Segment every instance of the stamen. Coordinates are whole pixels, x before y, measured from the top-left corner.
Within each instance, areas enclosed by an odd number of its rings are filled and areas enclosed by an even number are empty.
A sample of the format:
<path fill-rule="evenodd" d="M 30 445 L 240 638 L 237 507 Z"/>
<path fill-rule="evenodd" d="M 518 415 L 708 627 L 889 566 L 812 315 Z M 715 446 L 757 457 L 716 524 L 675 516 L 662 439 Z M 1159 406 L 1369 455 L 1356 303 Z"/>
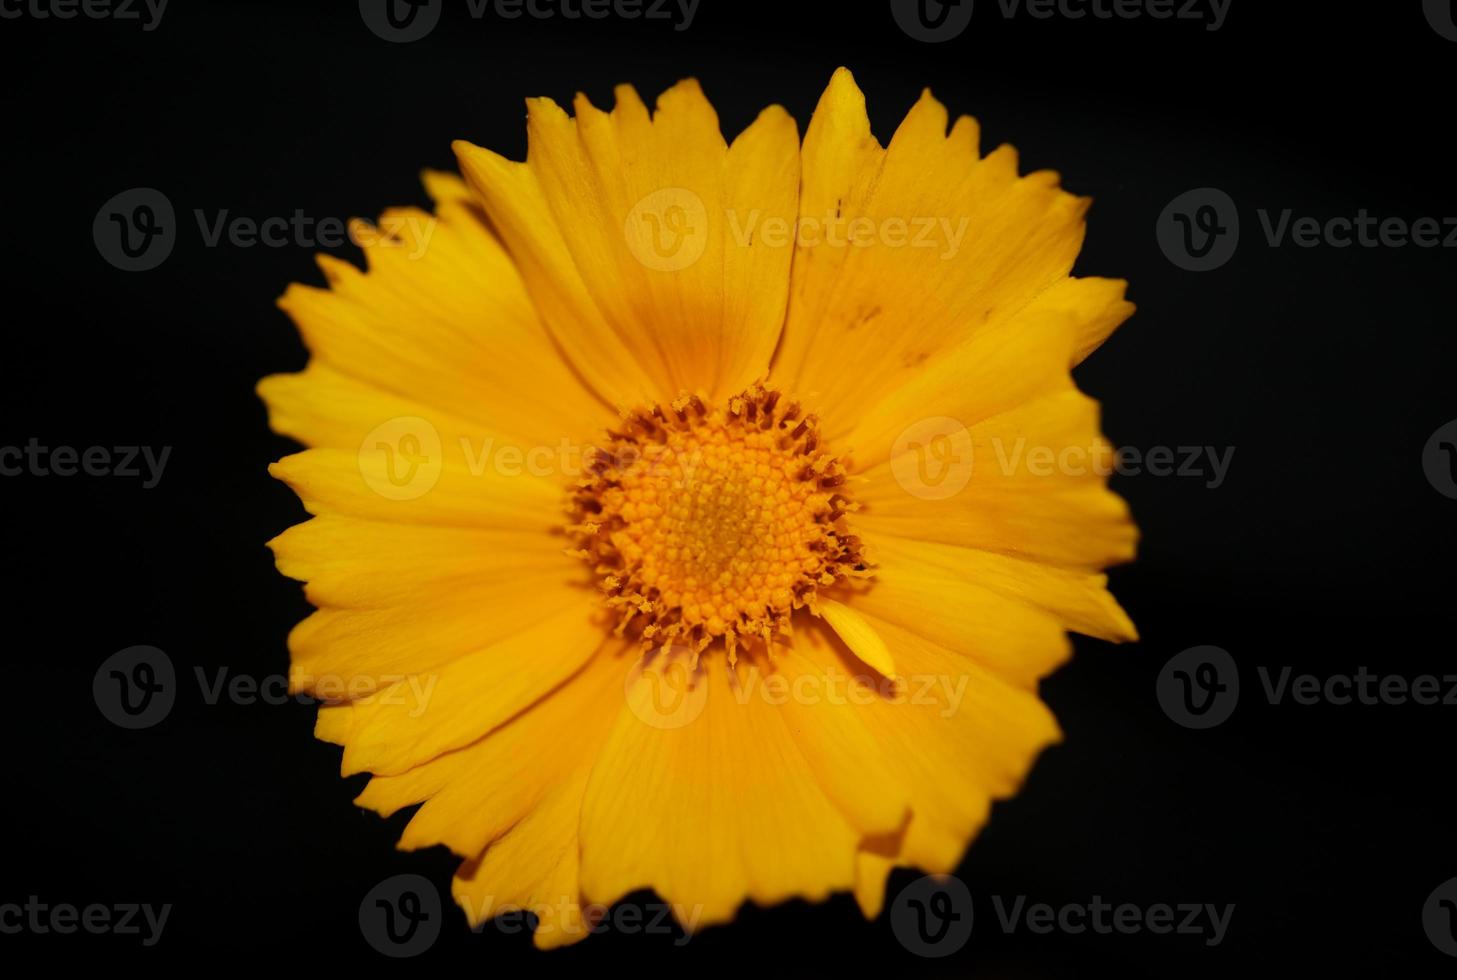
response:
<path fill-rule="evenodd" d="M 668 406 L 630 412 L 586 463 L 587 476 L 572 490 L 568 533 L 600 578 L 605 604 L 617 617 L 614 633 L 638 639 L 645 650 L 676 643 L 688 645 L 695 656 L 720 639 L 731 661 L 752 642 L 769 652 L 774 637 L 789 634 L 792 611 L 815 605 L 818 590 L 847 578 L 869 575 L 859 538 L 849 533 L 844 521 L 855 509 L 842 462 L 819 448 L 818 420 L 776 390 L 758 384 L 715 409 L 694 394 L 681 397 Z"/>

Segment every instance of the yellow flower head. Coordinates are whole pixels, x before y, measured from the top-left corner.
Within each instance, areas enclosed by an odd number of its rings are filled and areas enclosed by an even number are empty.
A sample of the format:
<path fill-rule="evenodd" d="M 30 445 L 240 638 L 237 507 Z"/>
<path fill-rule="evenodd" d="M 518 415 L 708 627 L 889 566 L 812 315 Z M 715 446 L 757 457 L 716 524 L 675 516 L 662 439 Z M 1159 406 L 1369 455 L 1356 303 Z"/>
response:
<path fill-rule="evenodd" d="M 522 905 L 538 913 L 537 945 L 556 946 L 586 935 L 592 910 L 641 888 L 655 889 L 689 928 L 729 920 L 744 900 L 767 903 L 849 889 L 872 917 L 894 865 L 952 871 L 996 799 L 1014 793 L 1036 754 L 1060 734 L 1035 685 L 1068 655 L 1067 629 L 1118 641 L 1135 635 L 1100 571 L 1132 556 L 1136 534 L 1122 502 L 1105 488 L 1110 452 L 1098 433 L 1097 404 L 1074 388 L 1068 372 L 1132 312 L 1121 281 L 1070 277 L 1089 202 L 1063 192 L 1050 171 L 1019 176 L 1011 147 L 979 155 L 977 124 L 923 95 L 884 148 L 871 134 L 862 95 L 845 69 L 832 78 L 803 136 L 783 108 L 769 107 L 730 144 L 695 81 L 673 86 L 651 112 L 628 86 L 608 113 L 577 97 L 574 117 L 547 99 L 529 101 L 527 162 L 457 143 L 463 178 L 427 173 L 435 214 L 401 208 L 354 229 L 369 271 L 323 257 L 328 289 L 293 285 L 281 300 L 312 353 L 306 370 L 260 383 L 275 429 L 312 447 L 273 465 L 314 516 L 272 542 L 281 571 L 304 582 L 317 610 L 290 635 L 292 687 L 327 698 L 316 733 L 344 746 L 343 772 L 375 774 L 358 802 L 385 814 L 421 802 L 400 846 L 445 845 L 465 859 L 453 889 L 473 924 Z"/>

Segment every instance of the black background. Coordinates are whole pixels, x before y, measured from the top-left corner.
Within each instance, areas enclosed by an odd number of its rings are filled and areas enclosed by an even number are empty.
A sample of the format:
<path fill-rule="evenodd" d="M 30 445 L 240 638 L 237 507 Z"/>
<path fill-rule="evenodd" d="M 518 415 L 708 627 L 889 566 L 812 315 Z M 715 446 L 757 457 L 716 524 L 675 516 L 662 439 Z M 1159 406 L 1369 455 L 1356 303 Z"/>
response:
<path fill-rule="evenodd" d="M 387 44 L 366 30 L 353 4 L 174 2 L 155 31 L 118 21 L 2 19 L 5 335 L 0 444 L 173 446 L 159 487 L 119 478 L 3 477 L 6 566 L 0 901 L 173 903 L 171 920 L 155 948 L 125 936 L 0 935 L 0 949 L 121 961 L 386 963 L 361 940 L 359 900 L 386 876 L 416 870 L 446 889 L 454 858 L 391 849 L 406 816 L 385 820 L 351 805 L 363 778 L 338 779 L 339 749 L 313 740 L 310 706 L 203 702 L 193 668 L 264 678 L 286 670 L 286 630 L 309 611 L 297 584 L 278 576 L 263 543 L 304 513 L 264 466 L 294 447 L 270 432 L 252 386 L 261 375 L 302 367 L 305 351 L 274 301 L 289 281 L 320 282 L 309 247 L 206 247 L 190 215 L 350 217 L 425 199 L 416 179 L 421 166 L 449 168 L 454 137 L 523 157 L 525 96 L 587 93 L 602 105 L 622 80 L 651 96 L 687 74 L 700 78 L 730 135 L 775 101 L 804 124 L 835 66 L 853 68 L 882 141 L 926 84 L 952 109 L 981 119 L 985 147 L 1014 142 L 1026 169 L 1058 168 L 1070 190 L 1096 198 L 1078 273 L 1128 278 L 1139 312 L 1079 372 L 1080 385 L 1104 402 L 1105 431 L 1119 445 L 1236 447 L 1227 481 L 1142 475 L 1116 478 L 1144 532 L 1140 560 L 1112 577 L 1144 640 L 1122 648 L 1079 638 L 1077 656 L 1042 688 L 1066 731 L 1017 798 L 999 805 L 959 871 L 979 900 L 973 940 L 949 960 L 919 960 L 899 946 L 886 920 L 864 924 L 850 899 L 753 911 L 676 949 L 668 936 L 606 935 L 543 957 L 524 935 L 470 934 L 456 911 L 421 964 L 495 971 L 877 969 L 976 977 L 1224 975 L 1253 964 L 1426 975 L 1452 968 L 1421 930 L 1423 900 L 1457 871 L 1451 750 L 1457 707 L 1268 704 L 1254 671 L 1451 673 L 1451 575 L 1457 508 L 1423 478 L 1422 445 L 1457 409 L 1451 384 L 1457 284 L 1452 249 L 1268 247 L 1256 209 L 1316 216 L 1457 216 L 1449 135 L 1457 46 L 1430 29 L 1416 1 L 1361 6 L 1234 2 L 1222 30 L 1182 21 L 1002 18 L 983 0 L 967 33 L 945 44 L 917 43 L 898 30 L 886 3 L 768 4 L 703 0 L 688 31 L 665 22 L 473 19 L 451 0 L 439 29 L 416 44 Z M 1035 900 L 1235 903 L 1229 936 L 1213 949 L 1196 936 L 1004 934 L 985 896 Z M 162 647 L 179 668 L 183 697 L 164 723 L 136 733 L 110 726 L 91 699 L 92 673 L 110 653 L 136 643 Z M 1231 721 L 1208 732 L 1176 727 L 1154 699 L 1155 678 L 1169 656 L 1197 644 L 1220 644 L 1239 662 L 1246 691 Z M 105 263 L 92 241 L 92 218 L 112 194 L 139 185 L 163 190 L 182 217 L 177 248 L 158 270 L 128 274 Z M 1154 221 L 1176 194 L 1209 185 L 1231 194 L 1245 224 L 1235 258 L 1213 273 L 1183 272 L 1158 250 Z"/>

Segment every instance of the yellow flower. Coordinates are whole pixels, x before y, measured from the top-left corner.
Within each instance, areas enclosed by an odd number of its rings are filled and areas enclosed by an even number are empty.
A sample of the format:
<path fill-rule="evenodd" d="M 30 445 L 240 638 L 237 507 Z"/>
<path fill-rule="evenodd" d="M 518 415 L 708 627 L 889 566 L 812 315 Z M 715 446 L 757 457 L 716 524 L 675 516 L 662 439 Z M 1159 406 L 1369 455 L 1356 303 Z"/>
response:
<path fill-rule="evenodd" d="M 1132 556 L 1137 531 L 1105 480 L 1111 450 L 1098 434 L 1097 404 L 1074 388 L 1068 372 L 1132 312 L 1121 281 L 1068 277 L 1082 240 L 1087 201 L 1063 192 L 1051 171 L 1019 176 L 1011 147 L 979 156 L 977 124 L 923 94 L 885 148 L 871 135 L 862 94 L 843 68 L 833 76 L 803 137 L 782 107 L 768 108 L 730 144 L 696 82 L 678 83 L 649 111 L 629 86 L 608 113 L 577 97 L 574 118 L 545 98 L 529 101 L 527 162 L 457 143 L 463 177 L 426 173 L 437 214 L 401 208 L 356 229 L 369 271 L 322 257 L 328 289 L 293 285 L 281 300 L 312 353 L 306 370 L 260 383 L 275 428 L 312 448 L 273 464 L 314 516 L 272 542 L 281 572 L 303 581 L 316 611 L 290 635 L 292 687 L 326 697 L 316 734 L 344 746 L 343 772 L 375 774 L 358 802 L 384 814 L 421 802 L 399 846 L 445 845 L 464 858 L 453 891 L 474 924 L 516 905 L 539 913 L 538 946 L 580 939 L 601 905 L 650 887 L 691 927 L 730 920 L 739 906 L 852 890 L 867 916 L 878 914 L 893 866 L 952 871 L 996 800 L 1014 793 L 1037 753 L 1060 735 L 1035 686 L 1070 653 L 1065 629 L 1119 641 L 1135 635 L 1100 570 Z"/>

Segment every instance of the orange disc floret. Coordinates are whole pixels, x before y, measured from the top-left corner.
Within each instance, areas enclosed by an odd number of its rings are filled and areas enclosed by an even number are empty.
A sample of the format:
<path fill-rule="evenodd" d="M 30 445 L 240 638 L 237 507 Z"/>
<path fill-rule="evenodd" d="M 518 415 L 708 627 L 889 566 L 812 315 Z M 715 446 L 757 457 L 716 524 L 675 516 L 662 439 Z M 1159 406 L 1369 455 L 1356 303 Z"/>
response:
<path fill-rule="evenodd" d="M 757 385 L 718 408 L 710 408 L 697 396 L 685 396 L 669 406 L 631 413 L 588 462 L 587 475 L 573 490 L 571 531 L 582 554 L 600 574 L 607 605 L 618 613 L 618 630 L 639 637 L 645 649 L 682 642 L 698 652 L 721 637 L 732 660 L 741 639 L 759 639 L 767 646 L 776 634 L 787 633 L 792 610 L 813 605 L 818 590 L 845 578 L 869 573 L 859 539 L 847 531 L 844 518 L 855 507 L 847 494 L 845 466 L 820 446 L 817 421 L 777 391 Z"/>

